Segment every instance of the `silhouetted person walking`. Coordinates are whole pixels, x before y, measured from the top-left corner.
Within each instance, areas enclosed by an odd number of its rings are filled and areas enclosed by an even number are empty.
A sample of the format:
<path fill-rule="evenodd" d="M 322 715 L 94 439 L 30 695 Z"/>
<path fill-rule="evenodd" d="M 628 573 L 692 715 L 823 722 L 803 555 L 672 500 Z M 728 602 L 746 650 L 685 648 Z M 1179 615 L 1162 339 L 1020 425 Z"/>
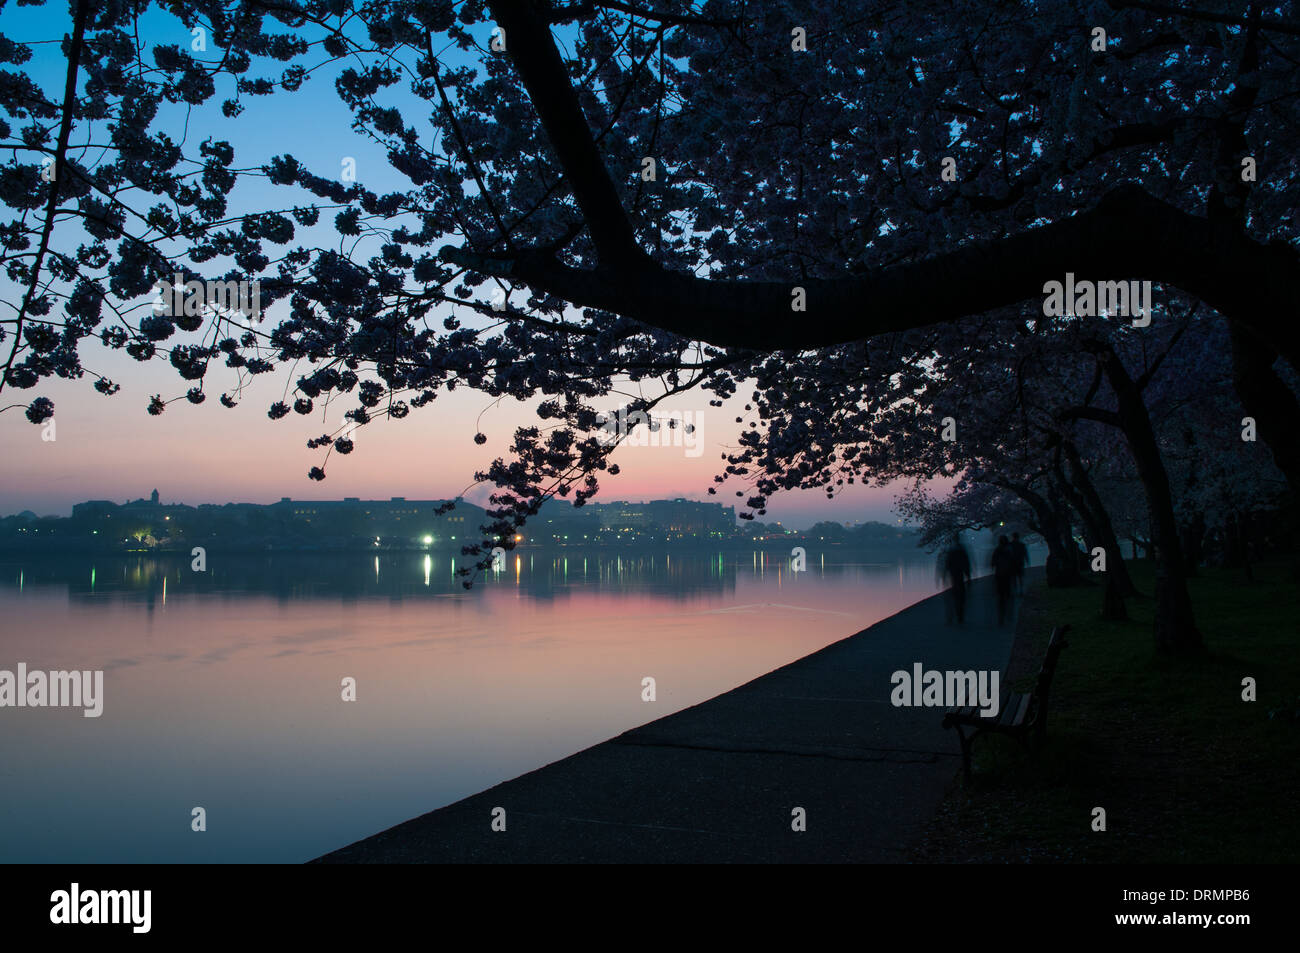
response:
<path fill-rule="evenodd" d="M 1029 555 L 1026 545 L 1021 541 L 1019 532 L 1012 533 L 1011 547 L 1015 561 L 1015 573 L 1016 589 L 1019 594 L 1024 595 L 1024 581 L 1025 569 L 1029 563 Z"/>
<path fill-rule="evenodd" d="M 954 536 L 950 546 L 943 555 L 941 564 L 944 578 L 948 581 L 948 618 L 950 623 L 954 617 L 959 625 L 964 622 L 966 599 L 971 576 L 971 562 L 965 549 L 961 546 L 959 538 Z"/>
<path fill-rule="evenodd" d="M 1013 582 L 1015 578 L 1017 558 L 1007 536 L 1001 535 L 992 556 L 992 565 L 997 598 L 998 625 L 1005 624 L 1011 600 Z"/>

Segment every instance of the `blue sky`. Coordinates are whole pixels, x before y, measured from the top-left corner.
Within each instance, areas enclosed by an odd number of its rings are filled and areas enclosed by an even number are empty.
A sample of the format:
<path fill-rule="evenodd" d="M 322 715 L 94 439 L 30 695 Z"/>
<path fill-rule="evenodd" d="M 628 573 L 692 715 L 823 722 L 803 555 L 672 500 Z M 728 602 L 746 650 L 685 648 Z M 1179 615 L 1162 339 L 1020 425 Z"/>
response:
<path fill-rule="evenodd" d="M 534 423 L 531 406 L 458 389 L 402 421 L 382 421 L 361 429 L 353 455 L 331 458 L 325 483 L 307 481 L 306 470 L 322 461 L 322 452 L 305 449 L 306 439 L 337 428 L 351 402 L 340 402 L 327 413 L 269 421 L 265 410 L 294 378 L 286 371 L 256 378 L 233 411 L 221 407 L 214 397 L 234 384 L 233 372 L 214 364 L 204 389 L 212 396 L 202 405 L 175 402 L 158 418 L 144 413 L 150 396 L 179 397 L 189 386 L 163 360 L 140 364 L 122 353 L 91 345 L 82 355 L 87 368 L 119 382 L 123 390 L 109 399 L 91 390 L 92 379 L 44 382 L 33 391 L 7 393 L 0 406 L 44 394 L 56 402 L 55 440 L 49 441 L 15 409 L 0 415 L 0 438 L 8 451 L 0 468 L 0 511 L 68 512 L 73 503 L 89 498 L 132 499 L 159 487 L 164 500 L 189 503 L 353 496 L 427 498 L 454 496 L 466 490 L 475 472 L 503 452 L 517 426 Z M 334 79 L 342 67 L 335 64 L 313 73 L 298 92 L 242 98 L 246 110 L 233 120 L 221 116 L 218 104 L 231 93 L 223 89 L 203 108 L 167 105 L 157 124 L 194 153 L 203 138 L 226 139 L 235 147 L 235 168 L 259 168 L 276 156 L 290 153 L 317 175 L 338 176 L 345 158 L 355 159 L 358 182 L 381 194 L 410 184 L 388 166 L 384 148 L 352 128 L 352 114 L 334 92 Z M 738 432 L 735 407 L 709 408 L 707 393 L 683 395 L 662 409 L 692 415 L 707 452 L 690 458 L 680 448 L 627 447 L 616 458 L 625 475 L 603 479 L 600 500 L 682 497 L 738 502 L 733 493 L 704 496 Z M 818 519 L 894 521 L 891 491 L 854 487 L 831 503 L 822 491 L 788 493 L 773 502 L 768 517 L 800 528 Z M 5 7 L 3 31 L 20 42 L 44 41 L 25 68 L 52 95 L 61 89 L 66 66 L 57 39 L 71 27 L 66 7 L 12 7 Z M 287 208 L 311 200 L 306 193 L 249 176 L 236 187 L 231 212 Z M 144 47 L 173 44 L 190 49 L 191 26 L 153 8 L 140 21 Z M 337 247 L 339 238 L 328 226 L 334 215 L 324 212 L 321 226 L 298 230 L 295 242 Z M 10 314 L 21 296 L 12 283 L 0 278 L 0 296 Z M 475 446 L 472 436 L 480 429 L 490 438 L 486 446 Z M 274 325 L 278 309 L 271 308 L 265 319 Z M 483 500 L 487 487 L 466 494 Z M 206 56 L 218 55 L 210 37 Z"/>

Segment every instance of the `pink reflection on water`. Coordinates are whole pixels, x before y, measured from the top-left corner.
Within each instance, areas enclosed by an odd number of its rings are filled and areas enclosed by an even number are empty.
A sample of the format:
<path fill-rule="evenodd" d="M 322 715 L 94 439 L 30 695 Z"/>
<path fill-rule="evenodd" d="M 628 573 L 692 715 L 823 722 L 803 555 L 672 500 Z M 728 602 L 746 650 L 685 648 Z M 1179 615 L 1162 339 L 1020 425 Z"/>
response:
<path fill-rule="evenodd" d="M 414 599 L 277 599 L 268 595 L 181 592 L 152 607 L 99 595 L 73 600 L 48 588 L 0 591 L 6 621 L 0 668 L 105 669 L 104 716 L 94 720 L 65 710 L 2 710 L 9 763 L 24 765 L 19 783 L 6 777 L 0 859 L 303 860 L 718 694 L 857 631 L 934 591 L 928 564 L 905 572 L 892 564 L 829 575 L 809 557 L 809 572 L 792 573 L 778 560 L 740 559 L 733 584 L 693 593 L 589 589 L 575 561 L 550 598 L 533 598 L 517 586 L 532 567 L 519 555 L 513 567 L 472 592 Z M 14 819 L 57 821 L 81 810 L 101 818 L 103 832 L 90 823 L 62 848 L 18 836 Z M 221 822 L 221 837 L 191 837 L 184 818 L 195 803 Z M 617 561 L 587 568 L 588 579 L 634 572 L 631 562 Z M 136 856 L 111 845 L 122 829 L 133 830 Z M 357 701 L 341 701 L 342 678 L 356 678 Z M 644 677 L 656 679 L 657 701 L 641 701 Z M 666 560 L 658 571 L 689 572 L 681 561 Z"/>

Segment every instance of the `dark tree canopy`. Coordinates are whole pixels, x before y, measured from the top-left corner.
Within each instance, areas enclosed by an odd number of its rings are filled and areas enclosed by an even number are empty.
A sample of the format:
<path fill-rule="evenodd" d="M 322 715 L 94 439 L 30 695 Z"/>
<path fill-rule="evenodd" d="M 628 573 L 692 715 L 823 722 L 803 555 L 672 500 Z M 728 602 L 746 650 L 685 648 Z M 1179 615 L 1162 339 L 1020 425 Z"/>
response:
<path fill-rule="evenodd" d="M 1146 369 L 1121 355 L 1166 349 L 1180 321 L 1213 321 L 1225 343 L 1213 372 L 1259 420 L 1260 436 L 1294 487 L 1298 460 L 1286 440 L 1297 354 L 1297 133 L 1300 105 L 1300 16 L 1293 3 L 1001 2 L 950 0 L 826 2 L 297 2 L 73 4 L 66 14 L 64 86 L 45 90 L 24 72 L 34 48 L 0 38 L 0 142 L 13 157 L 0 171 L 5 269 L 21 296 L 3 316 L 4 389 L 32 389 L 48 376 L 81 377 L 84 342 L 93 337 L 138 359 L 169 358 L 199 403 L 212 360 L 251 376 L 293 365 L 292 394 L 269 408 L 272 419 L 350 394 L 354 423 L 405 415 L 458 385 L 521 399 L 540 397 L 538 426 L 519 430 L 510 455 L 479 476 L 499 486 L 490 534 L 506 535 L 552 494 L 586 500 L 612 465 L 597 414 L 624 382 L 649 393 L 627 404 L 632 412 L 697 387 L 718 405 L 742 389 L 754 393 L 718 482 L 741 481 L 747 506 L 760 516 L 773 492 L 906 474 L 1036 472 L 1067 439 L 1090 445 L 1070 407 L 1100 407 L 1098 367 Z M 324 69 L 365 134 L 385 147 L 396 187 L 379 193 L 286 151 L 263 169 L 240 168 L 234 143 L 181 137 L 160 111 L 182 103 L 237 115 L 249 97 L 274 94 L 290 109 L 298 89 Z M 973 398 L 952 411 L 984 439 L 953 457 L 944 446 L 885 463 L 880 447 L 935 432 L 946 392 L 979 379 L 984 395 L 1013 385 L 1027 355 L 1039 370 L 1018 406 L 1024 437 L 1008 442 Z M 272 328 L 224 312 L 135 318 L 129 308 L 178 270 L 190 278 L 261 279 L 261 303 L 279 318 Z M 1155 282 L 1154 321 L 1145 330 L 1121 316 L 1046 318 L 1043 286 L 1069 272 L 1090 280 Z M 207 51 L 136 39 L 146 13 L 207 30 Z M 284 189 L 282 208 L 237 213 L 241 180 L 263 176 Z M 349 453 L 348 435 L 333 433 L 312 444 Z M 33 399 L 27 415 L 40 421 L 53 409 Z"/>

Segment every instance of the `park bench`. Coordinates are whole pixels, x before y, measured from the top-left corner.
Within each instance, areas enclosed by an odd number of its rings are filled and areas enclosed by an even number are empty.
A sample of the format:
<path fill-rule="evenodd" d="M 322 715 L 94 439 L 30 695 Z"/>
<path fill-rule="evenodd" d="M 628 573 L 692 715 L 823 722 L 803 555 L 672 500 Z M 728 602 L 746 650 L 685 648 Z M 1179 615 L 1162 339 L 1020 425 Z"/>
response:
<path fill-rule="evenodd" d="M 943 728 L 956 727 L 961 744 L 965 781 L 971 780 L 971 750 L 975 738 L 984 733 L 999 733 L 1013 736 L 1033 754 L 1040 748 L 1045 733 L 1051 684 L 1060 653 L 1068 644 L 1064 637 L 1070 626 L 1066 625 L 1054 628 L 1032 693 L 1011 693 L 995 718 L 982 717 L 980 706 L 973 705 L 950 709 L 943 719 Z M 968 735 L 965 729 L 974 728 Z"/>

